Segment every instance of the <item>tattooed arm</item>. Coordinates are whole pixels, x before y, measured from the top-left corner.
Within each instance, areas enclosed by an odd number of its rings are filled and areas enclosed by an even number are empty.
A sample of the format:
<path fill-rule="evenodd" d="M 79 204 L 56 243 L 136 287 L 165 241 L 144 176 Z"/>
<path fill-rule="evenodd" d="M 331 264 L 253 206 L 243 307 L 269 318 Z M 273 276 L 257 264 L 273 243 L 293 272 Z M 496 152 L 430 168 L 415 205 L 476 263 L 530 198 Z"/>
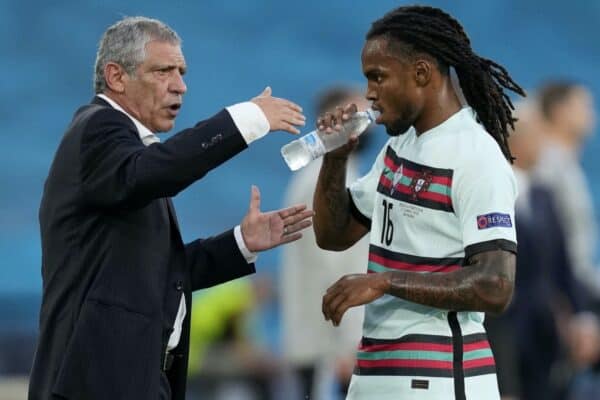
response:
<path fill-rule="evenodd" d="M 350 247 L 368 232 L 368 228 L 357 221 L 352 215 L 350 205 L 350 198 L 346 186 L 346 174 L 347 158 L 333 156 L 328 154 L 324 157 L 313 200 L 313 209 L 316 213 L 313 217 L 314 230 L 316 235 L 317 243 L 322 249 L 341 251 Z"/>
<path fill-rule="evenodd" d="M 515 267 L 516 256 L 512 253 L 501 249 L 477 254 L 471 257 L 465 267 L 452 273 L 426 274 L 407 273 L 403 274 L 385 273 L 383 278 L 389 285 L 386 293 L 421 304 L 444 309 L 459 311 L 479 311 L 495 313 L 500 313 L 505 310 L 511 299 L 514 285 Z"/>
<path fill-rule="evenodd" d="M 412 272 L 398 271 L 373 274 L 358 274 L 345 276 L 328 289 L 323 299 L 323 313 L 326 319 L 338 325 L 347 308 L 369 303 L 382 296 L 388 294 L 423 305 L 454 311 L 477 311 L 493 313 L 502 313 L 509 304 L 513 293 L 516 258 L 513 253 L 501 249 L 479 253 L 469 258 L 466 266 L 454 272 L 424 274 Z"/>
<path fill-rule="evenodd" d="M 315 213 L 313 217 L 313 225 L 318 246 L 327 250 L 341 251 L 350 247 L 367 233 L 368 229 L 354 218 L 351 212 L 350 198 L 346 188 L 347 161 L 350 154 L 358 143 L 358 137 L 350 137 L 348 143 L 324 156 L 313 200 L 313 209 Z M 357 110 L 356 105 L 350 104 L 343 108 L 339 107 L 332 113 L 326 113 L 318 119 L 317 126 L 319 130 L 329 134 L 341 129 L 341 122 L 349 119 Z"/>

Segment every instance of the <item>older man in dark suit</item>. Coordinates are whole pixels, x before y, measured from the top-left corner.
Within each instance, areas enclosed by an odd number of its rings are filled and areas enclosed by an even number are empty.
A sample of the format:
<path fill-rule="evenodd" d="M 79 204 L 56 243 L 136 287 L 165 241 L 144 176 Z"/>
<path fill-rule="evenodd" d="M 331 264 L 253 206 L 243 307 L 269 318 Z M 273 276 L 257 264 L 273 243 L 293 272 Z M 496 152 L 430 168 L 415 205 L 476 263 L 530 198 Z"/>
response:
<path fill-rule="evenodd" d="M 240 226 L 211 238 L 183 244 L 170 198 L 211 170 L 243 150 L 253 141 L 274 130 L 298 133 L 296 126 L 305 124 L 300 107 L 286 100 L 272 97 L 269 88 L 251 101 L 234 105 L 161 143 L 154 133 L 170 131 L 181 106 L 186 87 L 182 77 L 186 69 L 178 35 L 162 22 L 140 17 L 123 19 L 108 29 L 101 40 L 96 61 L 95 99 L 77 111 L 60 144 L 46 181 L 39 214 L 43 249 L 43 299 L 40 318 L 40 338 L 31 376 L 29 399 L 115 400 L 184 398 L 188 347 L 191 291 L 253 273 L 256 252 L 298 239 L 301 230 L 309 226 L 312 213 L 304 205 L 267 213 L 260 212 L 260 193 L 253 186 L 249 210 Z"/>

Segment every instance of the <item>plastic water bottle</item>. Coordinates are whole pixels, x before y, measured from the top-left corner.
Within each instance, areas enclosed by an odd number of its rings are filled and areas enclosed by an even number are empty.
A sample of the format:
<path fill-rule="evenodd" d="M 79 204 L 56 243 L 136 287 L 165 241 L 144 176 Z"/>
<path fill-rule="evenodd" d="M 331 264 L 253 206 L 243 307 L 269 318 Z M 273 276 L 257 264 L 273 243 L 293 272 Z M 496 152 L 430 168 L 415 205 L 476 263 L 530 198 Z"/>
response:
<path fill-rule="evenodd" d="M 348 139 L 352 134 L 359 135 L 363 133 L 366 129 L 376 118 L 375 111 L 368 109 L 368 110 L 356 113 L 348 120 L 344 122 L 340 131 L 335 131 L 329 134 L 315 130 L 285 145 L 281 149 L 281 153 L 289 168 L 293 171 L 295 171 L 305 166 L 312 161 L 322 156 L 329 151 L 336 149 L 347 143 Z"/>

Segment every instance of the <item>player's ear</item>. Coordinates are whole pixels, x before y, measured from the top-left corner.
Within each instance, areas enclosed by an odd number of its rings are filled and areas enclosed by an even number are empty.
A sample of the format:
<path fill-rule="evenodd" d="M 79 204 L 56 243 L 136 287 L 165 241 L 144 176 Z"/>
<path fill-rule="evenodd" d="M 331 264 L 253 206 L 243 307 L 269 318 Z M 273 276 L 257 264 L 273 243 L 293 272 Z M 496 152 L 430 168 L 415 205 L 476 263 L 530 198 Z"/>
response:
<path fill-rule="evenodd" d="M 422 87 L 428 85 L 431 79 L 434 67 L 430 61 L 425 59 L 417 59 L 414 64 L 414 78 L 417 86 Z"/>

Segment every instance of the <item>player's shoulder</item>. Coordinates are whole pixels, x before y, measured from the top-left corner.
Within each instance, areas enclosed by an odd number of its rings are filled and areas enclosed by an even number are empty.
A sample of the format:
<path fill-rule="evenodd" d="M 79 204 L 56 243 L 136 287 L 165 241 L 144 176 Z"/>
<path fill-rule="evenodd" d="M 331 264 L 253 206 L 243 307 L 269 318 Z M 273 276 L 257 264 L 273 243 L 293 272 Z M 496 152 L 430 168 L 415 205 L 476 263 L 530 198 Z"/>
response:
<path fill-rule="evenodd" d="M 476 116 L 473 110 L 468 107 L 460 111 L 462 115 L 455 131 L 450 135 L 446 135 L 446 138 L 455 142 L 451 145 L 449 142 L 448 147 L 454 150 L 453 158 L 455 159 L 457 164 L 478 165 L 491 165 L 499 167 L 508 167 L 509 165 L 498 143 L 486 129 L 476 120 Z"/>

